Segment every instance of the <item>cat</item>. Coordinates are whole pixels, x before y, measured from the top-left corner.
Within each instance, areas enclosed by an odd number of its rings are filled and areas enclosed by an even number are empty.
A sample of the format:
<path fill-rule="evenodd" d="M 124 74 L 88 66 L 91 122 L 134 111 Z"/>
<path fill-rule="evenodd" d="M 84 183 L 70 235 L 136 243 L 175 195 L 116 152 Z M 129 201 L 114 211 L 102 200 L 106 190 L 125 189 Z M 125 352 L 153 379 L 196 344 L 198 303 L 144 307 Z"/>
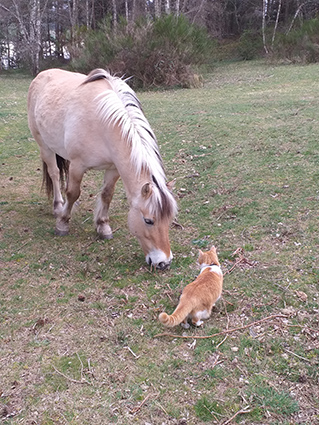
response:
<path fill-rule="evenodd" d="M 207 319 L 210 317 L 212 308 L 220 297 L 222 292 L 223 280 L 223 275 L 217 255 L 216 249 L 213 245 L 209 251 L 203 251 L 199 250 L 198 262 L 201 268 L 200 273 L 196 279 L 185 287 L 180 298 L 179 303 L 172 315 L 167 315 L 164 311 L 159 315 L 159 319 L 166 327 L 173 327 L 180 324 L 187 330 L 190 326 L 187 319 L 191 319 L 193 325 L 197 326 L 201 326 L 203 322 L 202 319 Z"/>

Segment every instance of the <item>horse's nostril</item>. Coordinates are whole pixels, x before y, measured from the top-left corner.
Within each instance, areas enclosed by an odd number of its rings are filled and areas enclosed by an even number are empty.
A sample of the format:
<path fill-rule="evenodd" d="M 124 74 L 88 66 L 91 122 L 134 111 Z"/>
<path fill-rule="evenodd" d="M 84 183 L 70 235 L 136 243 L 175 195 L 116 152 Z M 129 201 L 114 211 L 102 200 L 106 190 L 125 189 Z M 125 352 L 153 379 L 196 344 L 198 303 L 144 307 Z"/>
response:
<path fill-rule="evenodd" d="M 161 269 L 159 270 L 164 270 L 168 268 L 170 264 L 171 263 L 159 262 L 161 263 L 157 264 L 157 268 Z"/>

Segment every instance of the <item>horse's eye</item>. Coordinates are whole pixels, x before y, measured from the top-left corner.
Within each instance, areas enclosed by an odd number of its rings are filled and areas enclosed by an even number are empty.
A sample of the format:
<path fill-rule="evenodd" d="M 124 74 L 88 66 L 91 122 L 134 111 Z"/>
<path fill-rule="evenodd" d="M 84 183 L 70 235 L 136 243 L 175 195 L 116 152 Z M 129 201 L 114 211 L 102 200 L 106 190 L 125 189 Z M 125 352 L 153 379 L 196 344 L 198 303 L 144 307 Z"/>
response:
<path fill-rule="evenodd" d="M 143 218 L 145 223 L 148 225 L 154 225 L 154 220 L 147 218 Z"/>

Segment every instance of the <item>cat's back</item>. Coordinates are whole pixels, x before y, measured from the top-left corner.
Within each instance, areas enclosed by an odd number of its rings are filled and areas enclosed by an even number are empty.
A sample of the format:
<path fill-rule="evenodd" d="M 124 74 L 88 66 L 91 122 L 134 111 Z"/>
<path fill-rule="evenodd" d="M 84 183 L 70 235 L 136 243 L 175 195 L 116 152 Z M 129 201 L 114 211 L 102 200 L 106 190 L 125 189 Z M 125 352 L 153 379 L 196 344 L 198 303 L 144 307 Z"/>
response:
<path fill-rule="evenodd" d="M 212 292 L 220 294 L 222 291 L 223 278 L 223 274 L 219 266 L 213 265 L 211 266 L 207 266 L 202 269 L 200 273 L 195 280 L 187 285 L 184 289 L 183 294 L 188 295 L 186 296 L 198 295 L 200 294 L 204 296 Z"/>

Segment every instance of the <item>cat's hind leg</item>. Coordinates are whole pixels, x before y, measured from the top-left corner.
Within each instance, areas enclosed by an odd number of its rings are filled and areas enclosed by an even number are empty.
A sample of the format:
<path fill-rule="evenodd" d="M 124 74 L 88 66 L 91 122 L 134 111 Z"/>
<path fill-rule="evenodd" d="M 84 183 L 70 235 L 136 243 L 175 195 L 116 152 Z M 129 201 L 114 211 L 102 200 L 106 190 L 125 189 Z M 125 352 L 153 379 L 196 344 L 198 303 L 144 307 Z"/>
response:
<path fill-rule="evenodd" d="M 192 324 L 197 327 L 200 327 L 203 323 L 204 322 L 200 320 L 194 321 L 196 320 L 192 319 Z"/>
<path fill-rule="evenodd" d="M 181 324 L 181 325 L 184 329 L 188 329 L 190 328 L 190 324 L 188 323 L 187 318 L 185 319 L 184 320 Z"/>
<path fill-rule="evenodd" d="M 202 319 L 207 319 L 210 317 L 210 313 L 212 312 L 205 310 L 201 311 L 198 311 L 193 315 L 192 319 L 192 323 L 193 325 L 198 327 L 202 325 L 203 323 Z"/>

